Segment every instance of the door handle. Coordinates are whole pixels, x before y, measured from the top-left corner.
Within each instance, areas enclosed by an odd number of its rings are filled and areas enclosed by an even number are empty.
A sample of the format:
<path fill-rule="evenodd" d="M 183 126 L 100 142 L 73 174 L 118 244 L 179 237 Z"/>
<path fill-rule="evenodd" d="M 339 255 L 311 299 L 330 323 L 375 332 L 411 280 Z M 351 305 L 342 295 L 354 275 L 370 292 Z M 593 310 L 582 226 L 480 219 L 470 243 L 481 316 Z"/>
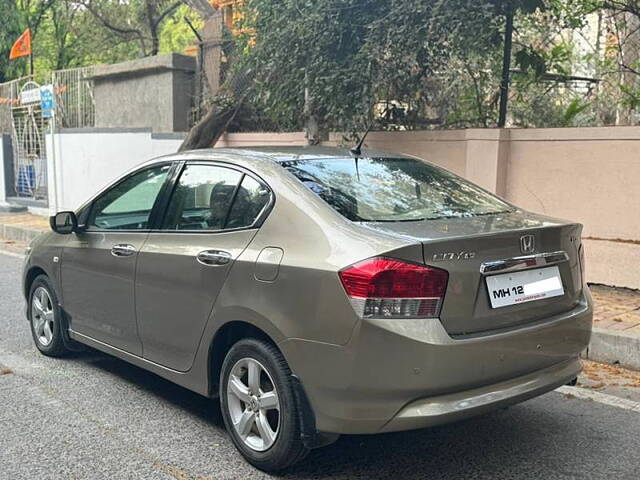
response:
<path fill-rule="evenodd" d="M 111 251 L 111 255 L 118 257 L 125 257 L 134 255 L 136 252 L 135 246 L 128 244 L 117 244 L 112 246 Z"/>
<path fill-rule="evenodd" d="M 232 258 L 231 254 L 225 251 L 215 250 L 204 250 L 206 251 L 199 252 L 196 257 L 197 261 L 202 264 L 208 266 L 220 266 L 228 264 Z"/>

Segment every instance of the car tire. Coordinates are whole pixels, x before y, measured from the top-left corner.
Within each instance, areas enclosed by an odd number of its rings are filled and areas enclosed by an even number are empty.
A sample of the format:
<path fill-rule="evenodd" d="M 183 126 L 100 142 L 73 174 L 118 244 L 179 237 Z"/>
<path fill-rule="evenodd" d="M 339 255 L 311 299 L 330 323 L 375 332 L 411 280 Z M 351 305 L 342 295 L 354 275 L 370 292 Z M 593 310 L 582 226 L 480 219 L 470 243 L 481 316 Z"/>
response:
<path fill-rule="evenodd" d="M 46 275 L 40 275 L 33 280 L 29 292 L 27 313 L 30 325 L 32 335 L 35 345 L 42 354 L 53 357 L 60 357 L 69 353 L 70 351 L 65 344 L 62 331 L 63 323 L 63 313 L 58 303 L 58 299 L 55 291 L 49 279 Z"/>
<path fill-rule="evenodd" d="M 303 459 L 310 450 L 304 446 L 301 437 L 300 416 L 292 383 L 291 371 L 286 361 L 278 349 L 270 343 L 256 339 L 243 339 L 233 345 L 226 356 L 221 369 L 220 380 L 220 404 L 225 425 L 236 447 L 247 461 L 260 470 L 269 471 L 277 471 L 289 467 Z"/>

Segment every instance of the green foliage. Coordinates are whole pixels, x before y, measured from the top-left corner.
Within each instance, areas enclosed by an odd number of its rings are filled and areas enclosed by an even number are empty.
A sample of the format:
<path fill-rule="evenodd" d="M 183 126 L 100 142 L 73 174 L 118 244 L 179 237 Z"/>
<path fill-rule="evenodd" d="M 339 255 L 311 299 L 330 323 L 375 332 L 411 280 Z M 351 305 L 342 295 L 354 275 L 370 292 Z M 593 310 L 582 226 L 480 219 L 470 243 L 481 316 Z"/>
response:
<path fill-rule="evenodd" d="M 573 73 L 575 58 L 572 44 L 558 36 L 559 29 L 579 23 L 579 16 L 587 10 L 560 0 L 396 0 L 385 2 L 370 0 L 333 0 L 326 2 L 306 0 L 247 0 L 244 28 L 256 33 L 241 38 L 241 50 L 246 53 L 239 66 L 252 71 L 255 77 L 253 102 L 269 115 L 272 121 L 283 128 L 300 129 L 309 115 L 316 116 L 326 130 L 361 131 L 375 114 L 378 129 L 452 128 L 496 125 L 499 98 L 505 16 L 512 8 L 515 13 L 514 66 L 520 72 L 513 77 L 511 93 L 512 123 L 523 126 L 557 126 L 582 121 L 588 113 L 587 101 L 576 96 L 561 78 Z M 248 39 L 255 39 L 256 45 L 252 48 Z"/>
<path fill-rule="evenodd" d="M 0 18 L 2 18 L 2 28 L 0 28 L 0 83 L 23 74 L 25 66 L 25 59 L 9 61 L 9 53 L 12 45 L 25 28 L 15 3 L 11 1 L 0 1 Z"/>
<path fill-rule="evenodd" d="M 196 41 L 193 33 L 183 20 L 186 15 L 196 27 L 202 26 L 202 20 L 193 10 L 175 0 L 5 0 L 0 2 L 0 14 L 3 26 L 0 30 L 0 82 L 21 76 L 28 72 L 26 59 L 8 61 L 8 50 L 22 31 L 29 26 L 32 30 L 35 70 L 42 73 L 54 70 L 105 63 L 115 63 L 157 53 L 181 52 Z"/>
<path fill-rule="evenodd" d="M 584 112 L 589 108 L 589 104 L 585 102 L 581 102 L 578 98 L 571 100 L 563 116 L 563 126 L 573 126 L 574 122 L 580 114 Z"/>
<path fill-rule="evenodd" d="M 535 76 L 539 78 L 547 71 L 547 62 L 543 53 L 531 47 L 525 47 L 516 52 L 515 57 L 516 65 L 525 72 L 534 72 Z"/>
<path fill-rule="evenodd" d="M 203 20 L 195 11 L 186 5 L 181 5 L 164 23 L 160 32 L 160 53 L 182 52 L 188 47 L 194 44 L 196 40 L 192 31 L 189 27 L 184 18 L 188 18 L 196 29 L 201 29 L 203 25 Z"/>
<path fill-rule="evenodd" d="M 252 49 L 246 43 L 242 49 L 248 52 L 242 65 L 248 65 L 255 73 L 257 99 L 278 124 L 298 128 L 304 120 L 305 98 L 307 98 L 306 112 L 318 117 L 326 128 L 361 131 L 365 124 L 369 123 L 374 105 L 383 108 L 382 118 L 389 118 L 389 129 L 395 125 L 410 128 L 435 122 L 430 111 L 431 100 L 435 93 L 429 86 L 436 83 L 439 72 L 460 55 L 467 55 L 471 52 L 481 56 L 495 50 L 502 17 L 496 13 L 496 3 L 476 0 L 396 0 L 385 3 L 375 0 L 333 0 L 328 2 L 285 0 L 275 2 L 269 0 L 248 0 L 245 27 L 254 31 L 257 44 Z M 383 115 L 395 110 L 395 115 Z"/>
<path fill-rule="evenodd" d="M 640 20 L 640 8 L 635 0 L 245 0 L 241 32 L 234 40 L 225 31 L 225 71 L 234 67 L 245 73 L 241 85 L 250 87 L 250 95 L 232 123 L 233 130 L 267 129 L 300 130 L 311 117 L 325 130 L 340 130 L 352 134 L 363 130 L 375 118 L 375 128 L 394 130 L 434 128 L 495 127 L 500 89 L 505 19 L 510 10 L 516 13 L 509 106 L 509 124 L 522 127 L 606 124 L 635 121 L 640 105 L 640 61 L 622 53 L 627 47 L 621 33 L 634 36 L 630 18 Z M 183 18 L 187 17 L 200 29 L 203 21 L 195 11 L 175 0 L 0 0 L 0 82 L 26 74 L 28 59 L 8 60 L 8 50 L 27 25 L 32 29 L 36 72 L 104 63 L 114 63 L 157 53 L 181 52 L 197 40 Z M 609 39 L 590 53 L 576 47 L 577 32 L 593 27 L 587 15 L 599 11 L 605 24 L 621 38 L 619 45 Z M 599 77 L 600 82 L 577 88 L 571 79 L 574 74 Z"/>

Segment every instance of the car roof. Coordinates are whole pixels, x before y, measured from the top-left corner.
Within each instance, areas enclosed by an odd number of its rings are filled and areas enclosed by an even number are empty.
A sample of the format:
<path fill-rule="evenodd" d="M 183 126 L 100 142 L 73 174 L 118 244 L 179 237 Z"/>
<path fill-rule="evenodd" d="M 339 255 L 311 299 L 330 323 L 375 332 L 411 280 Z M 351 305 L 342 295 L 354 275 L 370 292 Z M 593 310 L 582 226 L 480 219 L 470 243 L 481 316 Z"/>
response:
<path fill-rule="evenodd" d="M 228 155 L 265 158 L 279 163 L 297 160 L 305 160 L 339 158 L 351 158 L 357 156 L 351 152 L 349 148 L 321 146 L 254 146 L 250 147 L 214 148 L 186 151 L 180 153 L 205 155 L 214 158 L 218 155 Z M 362 153 L 359 157 L 391 158 L 412 158 L 402 154 L 363 148 Z"/>

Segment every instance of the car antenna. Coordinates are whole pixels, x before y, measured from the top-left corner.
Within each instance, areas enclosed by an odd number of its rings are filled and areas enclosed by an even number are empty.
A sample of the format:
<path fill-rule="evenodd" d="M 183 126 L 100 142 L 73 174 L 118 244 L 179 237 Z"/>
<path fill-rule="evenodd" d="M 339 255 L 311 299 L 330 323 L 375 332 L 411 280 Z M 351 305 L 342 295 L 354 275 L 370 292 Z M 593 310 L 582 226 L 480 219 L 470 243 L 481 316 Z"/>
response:
<path fill-rule="evenodd" d="M 357 145 L 350 150 L 351 153 L 355 155 L 361 155 L 361 150 L 364 142 L 373 125 L 373 121 L 371 121 L 367 128 L 365 132 L 362 136 Z"/>

